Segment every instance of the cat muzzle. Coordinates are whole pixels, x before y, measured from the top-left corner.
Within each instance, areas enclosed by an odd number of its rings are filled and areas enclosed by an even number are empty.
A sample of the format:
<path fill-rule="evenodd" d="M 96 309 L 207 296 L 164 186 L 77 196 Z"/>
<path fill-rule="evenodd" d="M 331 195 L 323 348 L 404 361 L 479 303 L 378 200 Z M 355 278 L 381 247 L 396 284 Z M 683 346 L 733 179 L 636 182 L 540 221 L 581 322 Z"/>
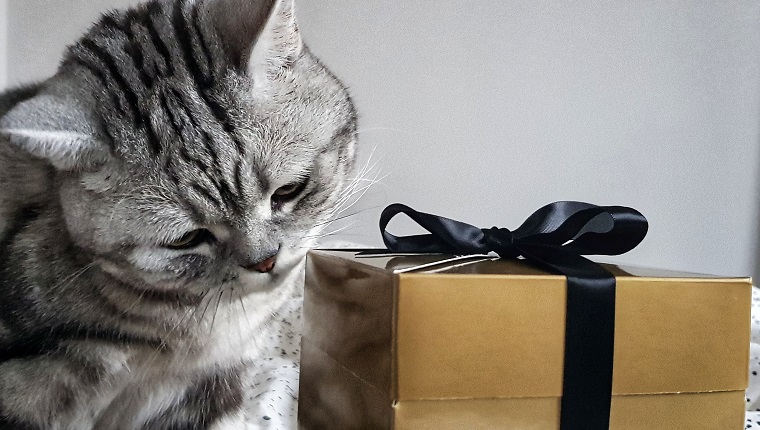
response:
<path fill-rule="evenodd" d="M 276 261 L 276 255 L 274 255 L 260 262 L 254 264 L 245 268 L 248 270 L 255 271 L 261 273 L 268 273 L 275 269 Z"/>

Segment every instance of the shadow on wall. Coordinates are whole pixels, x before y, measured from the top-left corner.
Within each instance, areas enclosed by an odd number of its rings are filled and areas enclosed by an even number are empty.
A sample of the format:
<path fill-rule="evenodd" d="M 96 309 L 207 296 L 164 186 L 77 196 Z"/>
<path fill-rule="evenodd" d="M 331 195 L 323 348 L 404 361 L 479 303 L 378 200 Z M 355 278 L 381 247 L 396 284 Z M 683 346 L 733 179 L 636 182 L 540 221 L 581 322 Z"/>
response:
<path fill-rule="evenodd" d="M 755 262 L 754 260 L 753 281 L 754 286 L 760 286 L 760 166 L 757 171 L 756 184 L 754 188 L 755 190 L 756 210 L 755 231 L 755 250 L 754 254 Z M 760 143 L 760 136 L 758 136 L 758 140 Z M 760 145 L 758 145 L 759 149 Z"/>

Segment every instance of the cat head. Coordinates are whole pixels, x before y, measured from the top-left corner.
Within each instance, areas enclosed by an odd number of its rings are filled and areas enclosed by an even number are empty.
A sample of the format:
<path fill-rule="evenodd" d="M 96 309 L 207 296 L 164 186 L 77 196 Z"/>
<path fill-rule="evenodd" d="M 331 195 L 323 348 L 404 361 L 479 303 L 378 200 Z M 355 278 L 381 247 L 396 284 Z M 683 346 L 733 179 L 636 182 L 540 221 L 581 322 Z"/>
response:
<path fill-rule="evenodd" d="M 213 287 L 243 278 L 264 284 L 307 246 L 311 235 L 331 217 L 353 165 L 356 133 L 356 113 L 344 86 L 312 55 L 302 41 L 294 17 L 294 0 L 154 0 L 132 9 L 104 16 L 83 38 L 69 48 L 58 71 L 34 97 L 19 104 L 0 120 L 3 135 L 14 145 L 55 167 L 57 192 L 70 239 L 109 273 L 160 289 Z M 278 265 L 272 273 L 262 262 L 277 254 Z"/>

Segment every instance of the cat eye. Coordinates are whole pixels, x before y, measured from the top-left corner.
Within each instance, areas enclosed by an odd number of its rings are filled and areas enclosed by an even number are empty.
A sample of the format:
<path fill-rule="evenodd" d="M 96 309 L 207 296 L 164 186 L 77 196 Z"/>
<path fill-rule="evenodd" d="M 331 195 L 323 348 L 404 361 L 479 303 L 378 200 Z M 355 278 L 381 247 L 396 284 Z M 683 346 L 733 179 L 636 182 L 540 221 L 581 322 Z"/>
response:
<path fill-rule="evenodd" d="M 199 230 L 194 230 L 187 233 L 180 238 L 164 245 L 166 248 L 180 250 L 192 249 L 204 243 L 209 243 L 214 240 L 213 234 L 209 231 L 205 229 L 197 229 Z"/>
<path fill-rule="evenodd" d="M 273 193 L 272 198 L 272 206 L 275 208 L 279 208 L 283 204 L 293 200 L 299 196 L 305 189 L 308 183 L 308 180 L 302 180 L 304 181 L 289 184 L 279 188 Z"/>

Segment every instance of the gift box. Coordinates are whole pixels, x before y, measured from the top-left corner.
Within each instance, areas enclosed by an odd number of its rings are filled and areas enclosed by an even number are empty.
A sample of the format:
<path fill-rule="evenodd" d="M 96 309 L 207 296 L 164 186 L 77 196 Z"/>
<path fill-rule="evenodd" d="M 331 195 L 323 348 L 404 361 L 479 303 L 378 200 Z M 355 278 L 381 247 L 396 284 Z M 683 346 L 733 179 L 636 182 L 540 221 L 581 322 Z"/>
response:
<path fill-rule="evenodd" d="M 312 251 L 307 258 L 299 410 L 299 427 L 306 429 L 559 429 L 563 383 L 567 289 L 567 277 L 538 270 L 522 261 L 474 257 L 455 259 L 439 255 L 367 256 L 355 252 Z M 715 277 L 609 265 L 602 266 L 615 276 L 614 359 L 609 429 L 739 429 L 743 425 L 749 349 L 751 286 L 750 279 Z"/>

